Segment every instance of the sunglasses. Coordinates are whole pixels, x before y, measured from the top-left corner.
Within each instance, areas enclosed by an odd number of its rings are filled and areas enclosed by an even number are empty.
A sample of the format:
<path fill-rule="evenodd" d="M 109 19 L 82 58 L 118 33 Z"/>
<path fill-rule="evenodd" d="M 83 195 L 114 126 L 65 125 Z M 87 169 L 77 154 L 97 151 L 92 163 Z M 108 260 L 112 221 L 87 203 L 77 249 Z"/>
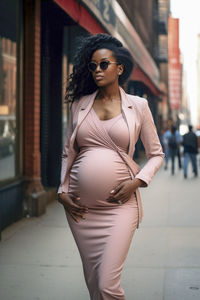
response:
<path fill-rule="evenodd" d="M 102 70 L 106 70 L 109 66 L 111 64 L 119 64 L 116 62 L 114 62 L 106 60 L 105 61 L 101 61 L 98 65 L 98 63 L 94 62 L 91 62 L 88 64 L 88 68 L 90 72 L 94 72 L 97 68 L 99 64 L 101 71 Z"/>

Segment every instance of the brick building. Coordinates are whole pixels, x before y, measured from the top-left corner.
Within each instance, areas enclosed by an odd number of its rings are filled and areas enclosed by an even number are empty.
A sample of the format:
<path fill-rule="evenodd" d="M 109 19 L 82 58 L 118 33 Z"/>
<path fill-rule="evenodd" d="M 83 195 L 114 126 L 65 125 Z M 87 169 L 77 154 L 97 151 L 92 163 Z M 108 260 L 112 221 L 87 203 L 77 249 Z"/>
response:
<path fill-rule="evenodd" d="M 145 82 L 140 80 L 140 78 L 134 78 L 135 92 L 141 95 L 146 94 L 149 101 L 149 105 L 153 114 L 156 123 L 159 130 L 161 129 L 166 122 L 169 116 L 168 84 L 168 19 L 170 11 L 170 0 L 152 0 L 148 1 L 142 0 L 127 1 L 119 0 L 119 2 L 142 40 L 143 43 L 150 54 L 159 70 L 159 81 L 161 94 L 156 94 Z"/>
<path fill-rule="evenodd" d="M 1 0 L 0 5 L 0 16 L 2 21 L 0 25 L 0 102 L 1 139 L 0 152 L 3 148 L 3 144 L 7 143 L 7 152 L 0 157 L 0 229 L 4 228 L 25 215 L 37 216 L 45 212 L 47 203 L 55 198 L 56 190 L 59 183 L 62 147 L 65 134 L 68 108 L 64 101 L 64 94 L 67 78 L 72 68 L 74 51 L 77 45 L 77 37 L 95 33 L 106 32 L 119 38 L 130 51 L 134 59 L 135 65 L 127 86 L 128 92 L 147 97 L 156 122 L 158 103 L 162 94 L 160 87 L 160 75 L 158 57 L 159 34 L 158 29 L 158 0 L 142 1 L 74 0 L 51 0 L 47 1 L 35 0 Z M 9 53 L 13 66 L 9 74 L 6 68 L 5 51 L 5 38 L 7 46 L 13 49 Z M 12 90 L 12 96 L 10 101 L 4 96 Z"/>
<path fill-rule="evenodd" d="M 169 94 L 168 89 L 169 91 L 168 78 L 168 68 L 169 64 L 168 59 L 168 22 L 170 11 L 170 1 L 168 0 L 159 0 L 159 14 L 158 47 L 159 49 L 158 54 L 158 58 L 157 60 L 159 64 L 161 88 L 164 93 L 161 97 L 162 101 L 159 102 L 158 107 L 158 112 L 159 126 L 162 130 L 166 128 L 168 119 L 170 116 Z"/>
<path fill-rule="evenodd" d="M 171 115 L 175 123 L 177 121 L 181 106 L 182 80 L 182 68 L 180 52 L 179 43 L 179 19 L 170 16 L 169 18 L 169 22 L 168 26 L 169 34 L 168 51 L 169 55 L 169 102 L 170 103 Z"/>

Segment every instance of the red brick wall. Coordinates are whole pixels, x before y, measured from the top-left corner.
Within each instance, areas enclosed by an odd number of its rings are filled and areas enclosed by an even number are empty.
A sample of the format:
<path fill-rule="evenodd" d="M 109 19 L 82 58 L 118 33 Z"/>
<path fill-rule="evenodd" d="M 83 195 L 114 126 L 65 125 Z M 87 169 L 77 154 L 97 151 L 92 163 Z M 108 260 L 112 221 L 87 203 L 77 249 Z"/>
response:
<path fill-rule="evenodd" d="M 179 19 L 175 18 L 169 17 L 168 26 L 168 44 L 169 66 L 169 97 L 170 105 L 172 110 L 178 110 L 180 109 L 181 99 L 181 72 L 182 68 L 180 59 L 179 38 Z"/>
<path fill-rule="evenodd" d="M 25 178 L 29 181 L 36 181 L 38 186 L 36 190 L 41 188 L 40 183 L 40 0 L 25 0 L 24 3 L 25 18 L 24 31 L 24 43 L 25 47 L 24 52 L 24 67 L 25 65 L 24 74 L 24 142 L 24 172 Z"/>

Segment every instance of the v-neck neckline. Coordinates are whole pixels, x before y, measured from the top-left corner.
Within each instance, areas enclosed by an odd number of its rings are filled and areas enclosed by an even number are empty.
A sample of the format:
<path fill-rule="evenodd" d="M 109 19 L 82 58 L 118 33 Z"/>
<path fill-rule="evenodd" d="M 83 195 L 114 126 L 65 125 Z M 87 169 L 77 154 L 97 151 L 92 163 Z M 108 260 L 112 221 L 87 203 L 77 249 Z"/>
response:
<path fill-rule="evenodd" d="M 93 107 L 92 108 L 92 109 L 96 116 L 100 122 L 105 122 L 113 120 L 121 116 L 122 114 L 122 112 L 114 117 L 109 119 L 103 120 L 100 119 Z"/>

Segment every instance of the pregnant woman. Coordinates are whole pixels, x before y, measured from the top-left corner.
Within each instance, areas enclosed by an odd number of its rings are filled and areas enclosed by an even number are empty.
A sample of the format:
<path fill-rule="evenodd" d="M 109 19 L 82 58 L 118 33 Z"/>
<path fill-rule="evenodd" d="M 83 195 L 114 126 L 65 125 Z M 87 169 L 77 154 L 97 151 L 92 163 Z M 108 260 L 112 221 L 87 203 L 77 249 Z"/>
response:
<path fill-rule="evenodd" d="M 138 188 L 147 186 L 155 173 L 162 164 L 164 155 L 157 135 L 155 126 L 146 99 L 126 94 L 120 86 L 128 79 L 133 67 L 133 60 L 128 50 L 124 48 L 120 41 L 108 34 L 98 34 L 84 39 L 78 49 L 74 61 L 73 73 L 71 74 L 66 95 L 68 101 L 72 101 L 66 140 L 63 151 L 61 177 L 61 182 L 58 192 L 58 198 L 64 207 L 69 224 L 79 250 L 83 265 L 85 280 L 92 300 L 125 300 L 125 295 L 120 283 L 121 272 L 135 231 L 141 221 L 143 213 L 141 200 Z M 139 136 L 143 142 L 148 160 L 144 167 L 140 170 L 138 165 L 132 159 L 136 143 Z"/>

